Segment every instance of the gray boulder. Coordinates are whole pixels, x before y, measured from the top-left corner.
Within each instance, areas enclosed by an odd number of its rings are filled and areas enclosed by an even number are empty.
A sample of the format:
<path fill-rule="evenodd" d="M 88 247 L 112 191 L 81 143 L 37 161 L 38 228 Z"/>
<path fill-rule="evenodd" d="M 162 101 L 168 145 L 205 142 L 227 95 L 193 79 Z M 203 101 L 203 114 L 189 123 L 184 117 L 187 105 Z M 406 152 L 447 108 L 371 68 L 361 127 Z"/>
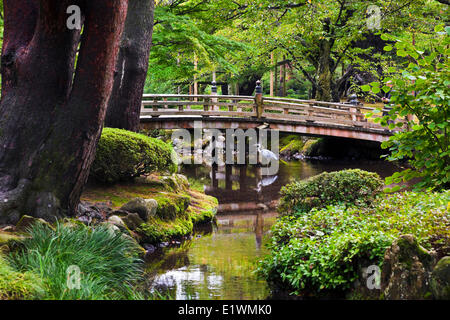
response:
<path fill-rule="evenodd" d="M 132 213 L 137 213 L 143 221 L 147 221 L 150 216 L 155 216 L 158 205 L 157 201 L 153 199 L 134 198 L 134 199 L 130 201 L 120 208 L 120 210 L 125 211 Z"/>
<path fill-rule="evenodd" d="M 108 223 L 116 226 L 120 228 L 121 227 L 125 227 L 125 224 L 123 220 L 119 216 L 113 215 L 108 219 Z"/>
<path fill-rule="evenodd" d="M 143 224 L 144 222 L 139 215 L 140 214 L 134 213 L 129 213 L 127 216 L 122 218 L 123 221 L 130 230 L 136 230 L 139 226 Z"/>
<path fill-rule="evenodd" d="M 413 300 L 431 298 L 430 287 L 430 281 L 432 269 L 435 261 L 434 252 L 430 252 L 420 246 L 414 236 L 410 235 L 403 235 L 397 240 L 386 250 L 383 265 L 381 276 L 381 289 L 385 299 L 392 300 Z"/>

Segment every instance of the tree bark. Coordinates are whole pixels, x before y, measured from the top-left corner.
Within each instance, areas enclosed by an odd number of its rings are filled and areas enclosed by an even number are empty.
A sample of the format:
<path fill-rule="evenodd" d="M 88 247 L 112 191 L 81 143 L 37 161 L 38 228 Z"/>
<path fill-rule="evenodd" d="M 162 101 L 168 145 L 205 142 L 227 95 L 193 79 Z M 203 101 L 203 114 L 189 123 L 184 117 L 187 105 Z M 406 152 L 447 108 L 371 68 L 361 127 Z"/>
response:
<path fill-rule="evenodd" d="M 321 40 L 320 47 L 320 55 L 319 64 L 317 96 L 317 100 L 322 101 L 332 101 L 332 75 L 330 65 L 331 45 L 328 40 Z"/>
<path fill-rule="evenodd" d="M 154 0 L 130 1 L 127 17 L 119 51 L 119 55 L 116 66 L 116 70 L 113 90 L 108 104 L 108 108 L 104 126 L 134 131 L 139 131 L 140 115 L 142 98 L 149 64 L 149 57 L 152 40 L 154 17 Z"/>
<path fill-rule="evenodd" d="M 108 99 L 112 88 L 115 64 L 126 15 L 128 0 L 116 0 L 113 5 L 110 0 L 84 1 L 57 0 L 4 0 L 5 33 L 2 51 L 2 97 L 0 103 L 0 223 L 16 223 L 23 213 L 50 220 L 75 212 L 84 185 L 87 179 L 104 119 Z M 84 15 L 84 28 L 76 70 L 74 70 L 77 51 L 80 41 L 80 31 L 67 29 L 67 7 L 73 4 L 79 5 Z"/>

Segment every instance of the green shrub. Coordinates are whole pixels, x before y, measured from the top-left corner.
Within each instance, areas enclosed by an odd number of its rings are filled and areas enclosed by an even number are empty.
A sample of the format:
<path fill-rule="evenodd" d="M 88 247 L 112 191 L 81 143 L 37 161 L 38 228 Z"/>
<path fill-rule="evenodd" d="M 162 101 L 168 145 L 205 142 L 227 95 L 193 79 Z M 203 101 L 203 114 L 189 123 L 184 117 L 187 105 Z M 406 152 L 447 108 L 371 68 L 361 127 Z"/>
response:
<path fill-rule="evenodd" d="M 44 289 L 43 288 L 43 284 L 40 278 L 35 274 L 31 272 L 20 273 L 15 270 L 9 265 L 7 260 L 0 253 L 0 300 L 26 300 L 39 298 L 43 296 Z"/>
<path fill-rule="evenodd" d="M 158 139 L 153 138 L 140 134 L 119 129 L 105 128 L 103 132 L 97 148 L 96 157 L 91 169 L 91 176 L 97 180 L 102 182 L 113 183 L 132 179 L 141 175 L 148 174 L 156 171 L 161 172 L 176 172 L 177 166 L 174 160 L 174 152 L 172 146 Z"/>
<path fill-rule="evenodd" d="M 371 203 L 376 195 L 382 191 L 383 183 L 378 174 L 364 171 L 356 169 L 328 173 L 326 172 L 310 178 L 306 180 L 296 181 L 282 188 L 281 193 L 282 197 L 280 202 L 279 211 L 283 214 L 289 214 L 298 211 L 307 212 L 314 208 L 321 208 L 328 205 L 341 203 L 362 205 L 366 205 Z"/>
<path fill-rule="evenodd" d="M 137 258 L 139 251 L 138 245 L 130 238 L 124 237 L 120 232 L 115 232 L 107 226 L 102 226 L 92 229 L 82 226 L 71 227 L 58 224 L 55 231 L 42 224 L 34 224 L 29 231 L 30 237 L 19 241 L 19 249 L 10 254 L 11 265 L 20 272 L 32 272 L 39 275 L 46 287 L 45 299 L 67 300 L 90 299 L 125 299 L 135 297 L 132 286 L 142 275 L 141 261 Z M 67 271 L 70 266 L 78 266 L 81 272 L 81 289 L 68 289 L 67 282 Z"/>
<path fill-rule="evenodd" d="M 356 207 L 332 206 L 294 215 L 282 217 L 272 229 L 273 235 L 269 244 L 270 254 L 259 264 L 259 271 L 269 282 L 286 287 L 298 294 L 305 291 L 319 292 L 323 290 L 349 289 L 357 278 L 359 269 L 374 264 L 381 265 L 386 248 L 402 234 L 413 234 L 421 245 L 428 249 L 434 248 L 441 255 L 448 255 L 450 251 L 450 218 L 448 207 L 450 200 L 450 190 L 443 193 L 401 193 L 379 197 L 377 202 L 371 207 Z"/>

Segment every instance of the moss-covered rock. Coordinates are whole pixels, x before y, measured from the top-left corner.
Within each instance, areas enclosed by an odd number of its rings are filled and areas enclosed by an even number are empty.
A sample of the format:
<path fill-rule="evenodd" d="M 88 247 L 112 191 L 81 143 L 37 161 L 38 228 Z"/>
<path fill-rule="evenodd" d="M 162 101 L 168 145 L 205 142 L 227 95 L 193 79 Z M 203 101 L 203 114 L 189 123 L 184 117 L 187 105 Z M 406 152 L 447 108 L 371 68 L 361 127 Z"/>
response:
<path fill-rule="evenodd" d="M 39 218 L 35 218 L 27 215 L 23 215 L 25 216 L 22 216 L 18 223 L 16 225 L 16 230 L 19 232 L 24 232 L 33 225 L 33 224 L 38 223 L 46 225 L 51 228 L 53 227 L 48 223 L 48 222 L 43 219 Z"/>
<path fill-rule="evenodd" d="M 107 222 L 116 226 L 120 228 L 121 227 L 125 227 L 125 224 L 122 218 L 116 215 L 112 215 L 107 221 Z"/>
<path fill-rule="evenodd" d="M 174 174 L 170 176 L 165 176 L 160 178 L 160 181 L 164 186 L 166 190 L 174 192 L 184 192 L 188 191 L 189 187 L 189 182 L 187 178 L 183 175 L 179 174 Z"/>
<path fill-rule="evenodd" d="M 441 259 L 434 268 L 432 273 L 431 280 L 431 288 L 434 299 L 446 300 L 450 300 L 450 255 Z"/>
<path fill-rule="evenodd" d="M 170 221 L 175 219 L 178 217 L 186 217 L 187 215 L 186 211 L 189 206 L 190 202 L 190 197 L 186 195 L 171 194 L 166 197 L 162 197 L 158 198 L 158 207 L 156 211 L 156 215 L 161 219 Z"/>
<path fill-rule="evenodd" d="M 431 273 L 435 260 L 434 254 L 428 251 L 419 244 L 413 235 L 403 235 L 390 246 L 386 251 L 383 263 L 381 278 L 381 288 L 384 298 L 390 300 L 396 300 L 425 299 L 429 298 Z"/>
<path fill-rule="evenodd" d="M 8 244 L 9 241 L 14 240 L 20 240 L 24 237 L 15 233 L 10 232 L 0 231 L 0 246 Z"/>
<path fill-rule="evenodd" d="M 156 200 L 152 199 L 135 198 L 130 201 L 121 207 L 121 210 L 126 211 L 131 213 L 135 213 L 139 214 L 140 218 L 145 221 L 150 217 L 155 215 L 157 213 L 158 203 Z"/>
<path fill-rule="evenodd" d="M 135 230 L 141 225 L 144 223 L 144 219 L 143 221 L 140 216 L 136 213 L 129 213 L 127 216 L 122 218 L 123 221 L 129 229 L 134 231 Z"/>

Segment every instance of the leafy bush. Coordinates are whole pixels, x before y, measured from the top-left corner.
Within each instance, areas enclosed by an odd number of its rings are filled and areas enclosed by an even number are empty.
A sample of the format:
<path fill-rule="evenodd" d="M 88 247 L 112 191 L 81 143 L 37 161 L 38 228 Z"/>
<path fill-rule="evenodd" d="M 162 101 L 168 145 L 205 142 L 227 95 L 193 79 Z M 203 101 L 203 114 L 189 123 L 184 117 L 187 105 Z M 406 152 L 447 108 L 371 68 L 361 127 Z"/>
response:
<path fill-rule="evenodd" d="M 44 291 L 41 279 L 35 274 L 31 272 L 20 273 L 15 270 L 9 265 L 7 260 L 0 253 L 0 300 L 23 300 L 34 299 L 42 297 Z"/>
<path fill-rule="evenodd" d="M 326 172 L 310 178 L 306 180 L 296 181 L 282 188 L 281 193 L 282 197 L 280 202 L 279 211 L 283 214 L 289 214 L 298 211 L 307 212 L 314 208 L 322 208 L 328 205 L 342 203 L 362 205 L 370 204 L 376 195 L 382 191 L 383 183 L 378 174 L 364 171 L 357 169 L 328 173 Z"/>
<path fill-rule="evenodd" d="M 395 41 L 396 55 L 404 59 L 400 71 L 393 67 L 388 69 L 394 76 L 384 79 L 385 84 L 391 80 L 392 92 L 389 86 L 385 85 L 381 88 L 379 83 L 375 82 L 370 85 L 363 86 L 366 91 L 370 90 L 375 93 L 391 91 L 390 110 L 388 114 L 381 118 L 375 118 L 374 122 L 378 122 L 392 130 L 398 127 L 402 127 L 406 124 L 407 130 L 403 129 L 398 132 L 387 141 L 383 142 L 382 147 L 391 151 L 389 161 L 408 160 L 411 167 L 387 179 L 386 183 L 407 181 L 418 177 L 422 178 L 415 186 L 417 190 L 428 188 L 433 188 L 437 190 L 445 189 L 450 186 L 450 137 L 448 133 L 450 128 L 449 116 L 450 112 L 450 61 L 449 57 L 450 33 L 450 26 L 439 25 L 435 29 L 436 33 L 432 46 L 427 47 L 426 52 L 419 50 L 408 42 L 396 39 L 392 36 L 386 34 L 382 35 L 383 40 L 390 40 Z M 384 50 L 393 51 L 394 47 L 387 45 Z M 400 119 L 404 119 L 406 123 L 393 123 Z M 393 191 L 401 188 L 397 186 Z"/>
<path fill-rule="evenodd" d="M 46 287 L 45 298 L 58 300 L 67 299 L 71 300 L 84 299 L 122 299 L 134 297 L 132 286 L 139 278 L 142 273 L 140 260 L 136 257 L 139 251 L 137 244 L 133 240 L 113 231 L 107 226 L 102 226 L 92 229 L 82 226 L 71 227 L 60 225 L 54 230 L 42 224 L 34 224 L 29 231 L 30 237 L 20 241 L 17 250 L 10 254 L 11 265 L 20 272 L 32 272 L 40 276 Z M 67 286 L 67 269 L 71 266 L 79 266 L 81 273 L 81 288 L 69 290 Z"/>
<path fill-rule="evenodd" d="M 448 207 L 450 200 L 450 190 L 443 193 L 399 193 L 380 197 L 373 207 L 355 207 L 331 206 L 282 217 L 273 228 L 273 236 L 269 245 L 270 255 L 260 262 L 259 271 L 269 282 L 286 286 L 292 291 L 298 294 L 304 290 L 318 292 L 322 290 L 349 289 L 357 278 L 359 269 L 374 264 L 381 265 L 386 248 L 391 245 L 393 240 L 404 234 L 413 234 L 421 245 L 429 249 L 434 248 L 441 255 L 448 255 L 450 251 L 450 217 Z"/>
<path fill-rule="evenodd" d="M 120 129 L 105 128 L 103 132 L 97 148 L 96 157 L 91 169 L 91 176 L 97 180 L 102 182 L 113 183 L 132 179 L 141 175 L 149 174 L 156 171 L 161 171 L 176 172 L 177 166 L 174 160 L 174 152 L 171 146 L 158 139 Z"/>

